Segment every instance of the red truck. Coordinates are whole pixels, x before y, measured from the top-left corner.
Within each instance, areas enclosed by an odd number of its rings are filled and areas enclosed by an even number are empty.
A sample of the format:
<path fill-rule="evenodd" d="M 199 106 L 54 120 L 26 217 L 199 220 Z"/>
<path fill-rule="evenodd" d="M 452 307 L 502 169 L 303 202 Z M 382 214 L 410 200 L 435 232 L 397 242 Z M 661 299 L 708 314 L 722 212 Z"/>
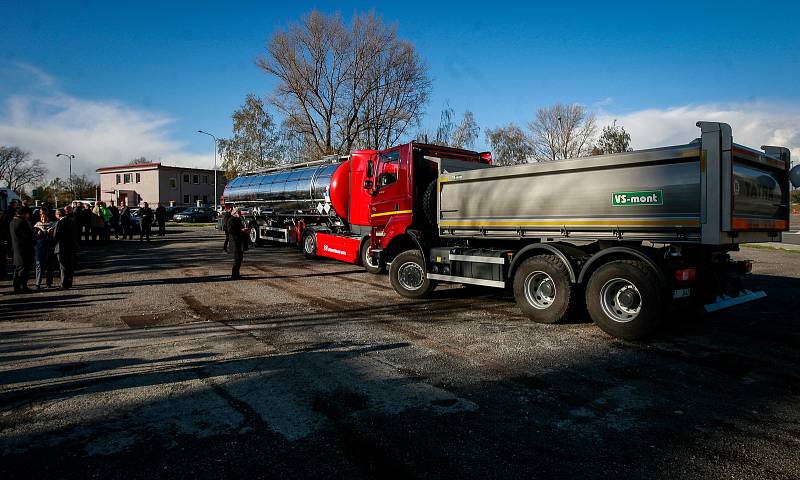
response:
<path fill-rule="evenodd" d="M 243 208 L 253 244 L 270 241 L 299 246 L 307 258 L 325 257 L 363 266 L 371 273 L 379 273 L 383 268 L 383 263 L 372 263 L 370 236 L 372 227 L 371 222 L 380 220 L 389 225 L 396 225 L 409 216 L 413 203 L 410 199 L 396 199 L 392 192 L 401 185 L 410 185 L 415 163 L 411 161 L 412 157 L 420 159 L 425 155 L 441 155 L 445 153 L 470 162 L 490 163 L 490 157 L 473 152 L 410 142 L 384 151 L 368 150 L 357 150 L 346 156 L 331 156 L 318 161 L 260 170 L 236 177 L 227 184 L 223 195 L 224 203 Z M 373 197 L 371 193 L 376 176 L 375 168 L 380 161 L 383 165 L 383 175 L 378 176 L 383 183 L 379 192 Z M 374 208 L 386 208 L 378 214 L 370 209 L 370 202 L 376 203 Z M 424 173 L 425 178 L 435 178 L 436 172 L 432 170 Z M 387 173 L 395 166 L 393 181 Z M 388 199 L 386 205 L 380 205 L 381 199 Z M 388 229 L 387 234 L 392 235 L 395 230 Z"/>
<path fill-rule="evenodd" d="M 747 290 L 743 280 L 752 263 L 730 258 L 742 243 L 779 241 L 789 225 L 789 178 L 800 184 L 800 166 L 790 172 L 790 152 L 786 147 L 766 146 L 756 149 L 734 143 L 730 125 L 717 122 L 698 122 L 700 136 L 687 144 L 578 159 L 490 168 L 489 155 L 411 144 L 379 153 L 373 175 L 366 175 L 365 187 L 373 197 L 370 206 L 373 265 L 390 264 L 389 279 L 397 293 L 408 298 L 424 298 L 441 282 L 510 289 L 523 313 L 537 323 L 553 323 L 589 315 L 602 330 L 618 338 L 633 339 L 644 337 L 661 325 L 671 306 L 698 306 L 710 312 L 765 297 L 765 292 Z"/>

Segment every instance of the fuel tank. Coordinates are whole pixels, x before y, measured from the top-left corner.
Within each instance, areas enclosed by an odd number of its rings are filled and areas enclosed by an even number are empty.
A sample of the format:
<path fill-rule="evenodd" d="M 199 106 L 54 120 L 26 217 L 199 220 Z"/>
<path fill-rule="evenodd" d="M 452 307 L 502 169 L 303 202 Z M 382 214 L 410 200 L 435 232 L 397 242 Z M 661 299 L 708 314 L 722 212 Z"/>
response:
<path fill-rule="evenodd" d="M 344 199 L 347 198 L 347 182 L 337 181 L 343 174 L 335 175 L 338 170 L 343 170 L 345 179 L 349 168 L 349 160 L 344 162 L 332 163 L 282 170 L 260 174 L 249 174 L 234 178 L 227 185 L 224 192 L 225 203 L 250 207 L 257 207 L 275 215 L 318 215 L 322 216 L 337 215 L 346 216 L 347 205 L 334 205 L 330 199 L 341 199 L 343 195 L 338 190 L 344 189 Z M 342 211 L 338 213 L 336 207 Z"/>

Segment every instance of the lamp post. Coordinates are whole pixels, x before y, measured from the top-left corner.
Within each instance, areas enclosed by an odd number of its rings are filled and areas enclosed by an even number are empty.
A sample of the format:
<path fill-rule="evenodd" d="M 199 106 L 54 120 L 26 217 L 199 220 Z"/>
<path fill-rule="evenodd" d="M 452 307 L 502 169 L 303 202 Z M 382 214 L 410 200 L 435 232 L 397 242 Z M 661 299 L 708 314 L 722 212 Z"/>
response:
<path fill-rule="evenodd" d="M 71 164 L 76 155 L 72 154 L 58 153 L 56 156 L 57 158 L 63 156 L 68 158 L 69 162 L 69 180 L 70 190 L 73 196 L 72 200 L 74 201 L 75 199 L 74 185 L 72 179 L 72 169 Z"/>
<path fill-rule="evenodd" d="M 217 137 L 210 133 L 206 132 L 202 130 L 199 130 L 196 132 L 207 135 L 213 138 L 215 147 L 214 152 L 214 209 L 216 212 L 217 208 L 218 195 L 217 192 L 217 159 L 218 141 Z"/>

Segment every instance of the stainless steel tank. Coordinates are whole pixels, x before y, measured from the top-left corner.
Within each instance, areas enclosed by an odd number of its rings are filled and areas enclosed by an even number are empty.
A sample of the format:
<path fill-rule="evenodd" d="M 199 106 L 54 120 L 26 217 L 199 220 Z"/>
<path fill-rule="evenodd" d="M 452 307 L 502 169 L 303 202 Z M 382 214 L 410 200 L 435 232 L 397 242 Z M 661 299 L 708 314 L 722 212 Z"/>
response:
<path fill-rule="evenodd" d="M 329 191 L 333 174 L 343 163 L 327 163 L 321 165 L 290 169 L 271 173 L 248 175 L 237 177 L 227 184 L 224 193 L 225 202 L 236 205 L 249 206 L 256 206 L 271 211 L 275 214 L 317 213 L 317 205 L 329 203 Z"/>

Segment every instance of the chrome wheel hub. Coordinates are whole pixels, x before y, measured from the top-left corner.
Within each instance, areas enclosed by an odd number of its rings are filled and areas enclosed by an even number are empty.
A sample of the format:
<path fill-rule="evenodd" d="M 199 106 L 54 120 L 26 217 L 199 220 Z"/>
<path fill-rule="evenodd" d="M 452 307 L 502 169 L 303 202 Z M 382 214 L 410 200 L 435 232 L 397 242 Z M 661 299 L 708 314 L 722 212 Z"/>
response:
<path fill-rule="evenodd" d="M 423 286 L 425 278 L 425 273 L 422 267 L 418 264 L 414 262 L 406 262 L 399 267 L 397 276 L 399 284 L 405 289 L 411 291 L 419 289 Z"/>
<path fill-rule="evenodd" d="M 542 310 L 550 307 L 556 298 L 556 288 L 553 279 L 547 273 L 540 271 L 531 272 L 525 279 L 524 286 L 525 297 L 529 304 L 538 309 Z"/>
<path fill-rule="evenodd" d="M 600 301 L 603 312 L 610 318 L 615 321 L 621 323 L 626 323 L 635 319 L 641 311 L 642 303 L 641 294 L 635 285 L 629 281 L 621 278 L 616 278 L 610 280 L 603 285 L 600 292 Z"/>

